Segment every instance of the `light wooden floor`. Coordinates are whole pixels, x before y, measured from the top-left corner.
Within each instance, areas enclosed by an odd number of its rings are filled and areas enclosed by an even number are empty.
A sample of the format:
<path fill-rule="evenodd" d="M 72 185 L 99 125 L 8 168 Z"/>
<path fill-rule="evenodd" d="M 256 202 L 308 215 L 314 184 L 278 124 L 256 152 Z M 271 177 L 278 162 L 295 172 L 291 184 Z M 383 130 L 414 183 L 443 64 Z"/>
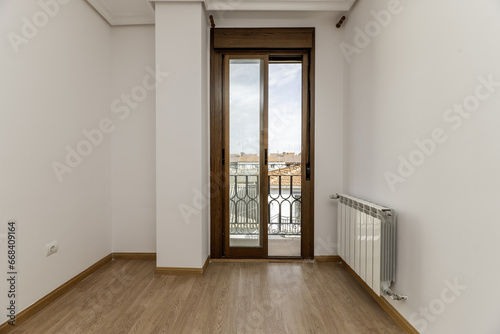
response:
<path fill-rule="evenodd" d="M 123 333 L 184 333 L 188 334 L 203 333 L 256 333 L 277 334 L 284 333 L 313 334 L 327 333 L 331 334 L 404 333 L 340 264 L 324 263 L 211 263 L 203 277 L 185 276 L 157 276 L 153 275 L 154 261 L 117 260 L 107 265 L 11 332 L 15 334 L 26 333 L 34 334 Z"/>
<path fill-rule="evenodd" d="M 268 235 L 268 255 L 274 257 L 300 257 L 301 253 L 301 241 L 300 237 L 285 237 L 278 235 Z M 255 247 L 256 242 L 258 246 L 258 241 L 255 239 L 235 238 L 231 238 L 230 241 L 232 247 Z"/>

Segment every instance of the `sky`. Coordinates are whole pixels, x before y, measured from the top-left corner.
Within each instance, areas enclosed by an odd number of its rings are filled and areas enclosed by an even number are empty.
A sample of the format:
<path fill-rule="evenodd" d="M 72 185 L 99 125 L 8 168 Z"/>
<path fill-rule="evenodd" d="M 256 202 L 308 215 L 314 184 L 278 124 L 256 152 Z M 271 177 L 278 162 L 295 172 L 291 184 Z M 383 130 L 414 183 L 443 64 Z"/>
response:
<path fill-rule="evenodd" d="M 301 153 L 301 116 L 302 92 L 301 85 L 302 71 L 300 63 L 270 63 L 269 68 L 269 114 L 268 118 L 269 138 L 269 153 L 282 152 Z M 260 123 L 260 88 L 262 60 L 258 59 L 232 59 L 230 65 L 230 154 L 237 154 L 244 152 L 248 154 L 258 154 Z"/>

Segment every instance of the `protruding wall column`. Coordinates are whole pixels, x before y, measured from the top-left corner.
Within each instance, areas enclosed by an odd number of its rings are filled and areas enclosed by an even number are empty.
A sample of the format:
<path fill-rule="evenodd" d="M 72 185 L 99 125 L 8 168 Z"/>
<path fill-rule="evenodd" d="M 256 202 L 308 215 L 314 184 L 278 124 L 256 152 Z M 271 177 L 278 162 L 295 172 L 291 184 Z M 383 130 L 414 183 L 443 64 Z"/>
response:
<path fill-rule="evenodd" d="M 205 198 L 208 179 L 208 102 L 207 65 L 208 61 L 207 42 L 207 22 L 202 1 L 170 2 L 156 2 L 156 57 L 157 71 L 169 73 L 157 89 L 156 98 L 156 118 L 157 232 L 157 272 L 172 272 L 170 268 L 191 268 L 193 273 L 203 267 L 208 256 L 208 204 Z"/>

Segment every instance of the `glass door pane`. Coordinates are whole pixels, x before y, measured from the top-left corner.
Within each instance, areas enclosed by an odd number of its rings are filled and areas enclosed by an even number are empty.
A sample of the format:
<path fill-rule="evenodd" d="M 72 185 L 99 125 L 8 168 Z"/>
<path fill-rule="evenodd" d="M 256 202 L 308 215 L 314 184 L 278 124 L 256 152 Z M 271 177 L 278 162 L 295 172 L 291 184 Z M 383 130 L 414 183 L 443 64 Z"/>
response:
<path fill-rule="evenodd" d="M 269 62 L 269 75 L 268 140 L 269 149 L 268 168 L 268 256 L 301 256 L 301 210 L 302 198 L 301 193 L 302 169 L 302 62 L 277 62 Z"/>
<path fill-rule="evenodd" d="M 261 179 L 260 155 L 261 143 L 261 120 L 263 112 L 263 93 L 264 59 L 229 59 L 229 66 L 229 181 L 229 247 L 262 247 L 262 227 L 260 203 L 261 189 L 260 183 Z"/>

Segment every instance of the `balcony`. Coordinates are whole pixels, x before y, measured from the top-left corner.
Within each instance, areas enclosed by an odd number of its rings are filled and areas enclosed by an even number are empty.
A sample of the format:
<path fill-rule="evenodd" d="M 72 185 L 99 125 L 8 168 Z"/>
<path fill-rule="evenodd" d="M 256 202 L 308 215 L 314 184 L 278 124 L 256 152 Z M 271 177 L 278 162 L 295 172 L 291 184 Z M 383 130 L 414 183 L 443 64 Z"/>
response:
<path fill-rule="evenodd" d="M 292 164 L 288 165 L 279 163 L 269 164 L 268 181 L 268 236 L 300 236 L 301 232 L 301 164 Z M 257 165 L 253 164 L 243 165 L 239 163 L 237 167 L 233 165 L 230 171 L 229 181 L 230 187 L 229 193 L 230 199 L 229 217 L 230 235 L 248 238 L 257 237 L 259 232 L 259 219 L 260 215 L 259 208 L 260 178 Z"/>

